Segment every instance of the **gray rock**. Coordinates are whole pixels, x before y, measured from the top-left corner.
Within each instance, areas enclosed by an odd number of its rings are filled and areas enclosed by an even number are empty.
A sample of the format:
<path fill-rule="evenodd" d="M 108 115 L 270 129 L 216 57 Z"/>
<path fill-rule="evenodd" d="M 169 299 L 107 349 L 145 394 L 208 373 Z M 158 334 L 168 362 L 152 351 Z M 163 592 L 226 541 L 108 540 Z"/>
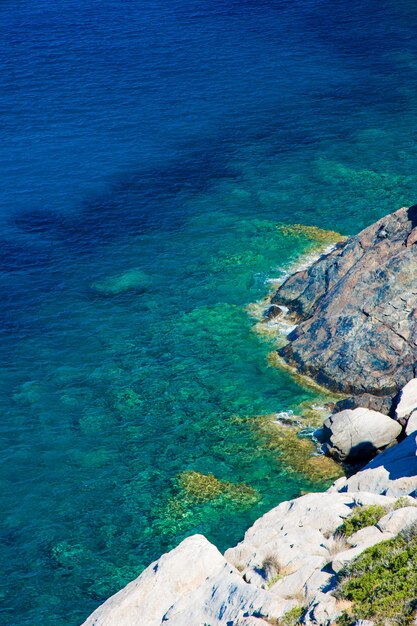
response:
<path fill-rule="evenodd" d="M 275 304 L 273 304 L 269 307 L 268 307 L 264 313 L 264 318 L 268 320 L 274 319 L 278 317 L 282 317 L 283 315 L 283 311 L 281 307 Z"/>
<path fill-rule="evenodd" d="M 353 410 L 348 409 L 330 416 L 324 423 L 322 436 L 326 451 L 340 461 L 354 461 L 360 459 L 366 460 L 374 456 L 376 452 L 396 440 L 402 430 L 401 426 L 394 420 L 378 412 L 363 408 L 357 408 Z"/>
<path fill-rule="evenodd" d="M 323 256 L 307 269 L 296 273 L 287 279 L 274 295 L 273 303 L 285 305 L 299 316 L 300 323 L 289 336 L 290 343 L 280 350 L 280 354 L 290 363 L 319 382 L 335 390 L 350 394 L 370 394 L 376 396 L 394 396 L 414 375 L 417 359 L 417 287 L 415 278 L 417 271 L 417 206 L 401 209 L 383 218 L 357 235 L 338 245 L 332 252 Z"/>

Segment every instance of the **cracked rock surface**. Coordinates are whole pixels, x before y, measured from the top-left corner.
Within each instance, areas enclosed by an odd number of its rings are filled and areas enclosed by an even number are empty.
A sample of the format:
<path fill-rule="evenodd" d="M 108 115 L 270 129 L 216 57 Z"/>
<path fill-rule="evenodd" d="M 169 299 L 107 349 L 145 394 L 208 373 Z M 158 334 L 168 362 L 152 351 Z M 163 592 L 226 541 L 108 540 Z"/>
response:
<path fill-rule="evenodd" d="M 402 208 L 380 220 L 346 241 L 337 245 L 329 254 L 324 255 L 308 268 L 292 275 L 284 282 L 273 297 L 272 302 L 286 306 L 299 317 L 299 325 L 289 336 L 289 343 L 280 350 L 281 357 L 299 370 L 335 391 L 367 397 L 366 407 L 377 408 L 377 403 L 372 404 L 372 397 L 394 396 L 402 386 L 416 376 L 417 350 L 417 205 L 407 208 Z"/>

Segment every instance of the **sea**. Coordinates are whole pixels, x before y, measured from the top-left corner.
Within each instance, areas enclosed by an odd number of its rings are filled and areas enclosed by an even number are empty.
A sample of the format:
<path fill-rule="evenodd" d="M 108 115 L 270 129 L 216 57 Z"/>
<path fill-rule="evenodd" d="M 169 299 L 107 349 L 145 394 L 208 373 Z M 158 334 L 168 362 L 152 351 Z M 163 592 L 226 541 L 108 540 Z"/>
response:
<path fill-rule="evenodd" d="M 277 338 L 257 332 L 253 304 L 264 298 L 275 282 L 315 249 L 317 228 L 352 235 L 385 214 L 416 201 L 417 71 L 417 2 L 408 0 L 119 0 L 2 0 L 0 7 L 0 439 L 1 443 L 0 490 L 0 624 L 10 626 L 77 626 L 106 598 L 138 575 L 151 562 L 193 533 L 203 533 L 221 550 L 238 542 L 255 519 L 280 502 L 329 485 L 328 476 L 308 472 L 295 452 L 277 444 L 267 422 L 276 414 L 298 416 L 301 407 L 320 403 L 319 392 L 272 363 Z"/>

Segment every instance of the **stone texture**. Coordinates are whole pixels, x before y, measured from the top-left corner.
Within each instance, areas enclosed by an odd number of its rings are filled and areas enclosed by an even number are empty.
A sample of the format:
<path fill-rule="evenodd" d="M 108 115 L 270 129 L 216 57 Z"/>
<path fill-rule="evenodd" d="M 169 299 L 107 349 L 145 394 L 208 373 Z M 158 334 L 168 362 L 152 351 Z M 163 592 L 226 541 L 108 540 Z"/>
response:
<path fill-rule="evenodd" d="M 354 461 L 358 459 L 369 459 L 379 450 L 393 442 L 400 434 L 402 429 L 398 422 L 381 413 L 364 408 L 357 408 L 353 410 L 348 409 L 330 416 L 324 423 L 322 435 L 326 451 L 340 461 Z"/>
<path fill-rule="evenodd" d="M 417 411 L 413 411 L 410 416 L 407 422 L 405 431 L 406 435 L 409 435 L 417 431 Z"/>
<path fill-rule="evenodd" d="M 229 622 L 237 625 L 251 623 L 246 620 L 253 616 L 252 624 L 265 624 L 262 617 L 271 615 L 275 618 L 280 616 L 292 607 L 294 603 L 284 603 L 275 601 L 270 594 L 244 582 L 237 570 L 227 563 L 218 550 L 201 535 L 195 535 L 186 539 L 176 548 L 152 564 L 135 580 L 105 602 L 85 621 L 83 626 L 160 626 L 164 623 L 174 626 L 187 626 L 207 623 L 213 626 L 223 625 Z"/>
<path fill-rule="evenodd" d="M 411 413 L 417 408 L 417 378 L 413 378 L 402 388 L 399 394 L 396 407 L 395 412 L 396 419 L 408 418 Z"/>
<path fill-rule="evenodd" d="M 377 526 L 368 527 L 359 531 L 349 539 L 351 547 L 342 542 L 337 544 L 338 528 L 356 507 L 377 504 L 392 506 L 395 502 L 394 498 L 372 493 L 341 493 L 334 491 L 323 493 L 312 493 L 281 504 L 258 520 L 247 532 L 243 541 L 226 552 L 227 561 L 202 535 L 195 535 L 185 540 L 176 548 L 152 564 L 136 579 L 98 608 L 86 621 L 83 626 L 204 626 L 266 626 L 271 623 L 279 623 L 283 615 L 296 606 L 307 606 L 306 616 L 301 623 L 318 626 L 330 626 L 341 612 L 332 593 L 337 583 L 336 573 L 368 547 L 393 536 L 417 518 L 417 507 L 407 506 L 395 510 L 383 517 Z M 282 577 L 274 583 L 271 579 L 266 586 L 262 568 L 264 559 L 273 556 L 281 566 L 277 573 Z M 253 574 L 254 584 L 246 582 L 241 574 L 229 561 Z"/>
<path fill-rule="evenodd" d="M 290 343 L 280 350 L 281 355 L 290 363 L 319 382 L 335 390 L 350 394 L 370 394 L 376 396 L 392 396 L 415 375 L 417 358 L 417 206 L 401 209 L 385 217 L 345 242 L 338 244 L 332 252 L 324 255 L 310 267 L 289 277 L 278 290 L 273 299 L 273 303 L 284 305 L 299 316 L 300 324 L 289 336 Z"/>
<path fill-rule="evenodd" d="M 417 496 L 417 476 L 416 433 L 407 437 L 399 444 L 382 452 L 365 466 L 362 470 L 347 479 L 343 477 L 336 481 L 329 491 L 350 492 L 370 492 L 397 497 L 406 495 Z"/>
<path fill-rule="evenodd" d="M 409 526 L 417 523 L 417 506 L 412 506 L 410 507 L 406 507 L 400 508 L 391 512 L 386 515 L 378 522 L 377 527 L 384 533 L 391 533 L 396 535 Z"/>

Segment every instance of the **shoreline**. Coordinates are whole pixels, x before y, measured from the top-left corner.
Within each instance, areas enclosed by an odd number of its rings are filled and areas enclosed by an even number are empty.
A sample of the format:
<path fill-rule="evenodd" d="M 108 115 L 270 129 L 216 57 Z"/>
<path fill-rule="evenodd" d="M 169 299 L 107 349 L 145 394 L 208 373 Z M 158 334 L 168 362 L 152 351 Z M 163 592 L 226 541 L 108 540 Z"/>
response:
<path fill-rule="evenodd" d="M 396 409 L 397 420 L 366 407 L 343 410 L 332 414 L 329 406 L 323 430 L 328 439 L 325 445 L 328 453 L 344 463 L 358 453 L 362 460 L 361 467 L 350 476 L 341 476 L 325 491 L 303 495 L 278 505 L 258 519 L 246 532 L 243 540 L 223 555 L 201 535 L 193 535 L 152 564 L 134 581 L 109 599 L 84 622 L 84 626 L 127 625 L 159 626 L 162 622 L 178 626 L 192 624 L 264 626 L 271 624 L 286 626 L 298 624 L 325 626 L 333 624 L 354 625 L 360 617 L 371 618 L 367 625 L 381 624 L 375 603 L 369 606 L 367 615 L 356 602 L 354 594 L 343 576 L 362 578 L 368 573 L 360 574 L 355 568 L 362 557 L 380 546 L 386 560 L 395 551 L 410 527 L 417 524 L 417 480 L 416 431 L 406 429 L 407 421 L 417 407 L 417 378 L 403 388 Z M 339 251 L 337 245 L 288 277 L 309 272 L 311 267 Z M 396 611 L 404 611 L 411 620 L 412 610 L 402 597 Z M 313 381 L 309 386 L 331 397 L 335 394 Z M 296 369 L 277 354 L 277 358 L 291 373 Z M 399 419 L 401 401 L 406 407 L 404 424 Z M 260 302 L 267 306 L 272 303 L 271 293 Z M 281 333 L 279 324 L 271 323 L 275 333 Z M 269 324 L 264 315 L 256 324 Z M 345 440 L 336 446 L 336 436 Z M 359 443 L 354 445 L 353 432 Z M 289 426 L 281 421 L 281 429 Z M 276 428 L 277 420 L 269 422 Z M 296 373 L 297 378 L 309 378 Z M 336 429 L 341 425 L 341 435 Z M 144 614 L 137 612 L 141 606 Z"/>

